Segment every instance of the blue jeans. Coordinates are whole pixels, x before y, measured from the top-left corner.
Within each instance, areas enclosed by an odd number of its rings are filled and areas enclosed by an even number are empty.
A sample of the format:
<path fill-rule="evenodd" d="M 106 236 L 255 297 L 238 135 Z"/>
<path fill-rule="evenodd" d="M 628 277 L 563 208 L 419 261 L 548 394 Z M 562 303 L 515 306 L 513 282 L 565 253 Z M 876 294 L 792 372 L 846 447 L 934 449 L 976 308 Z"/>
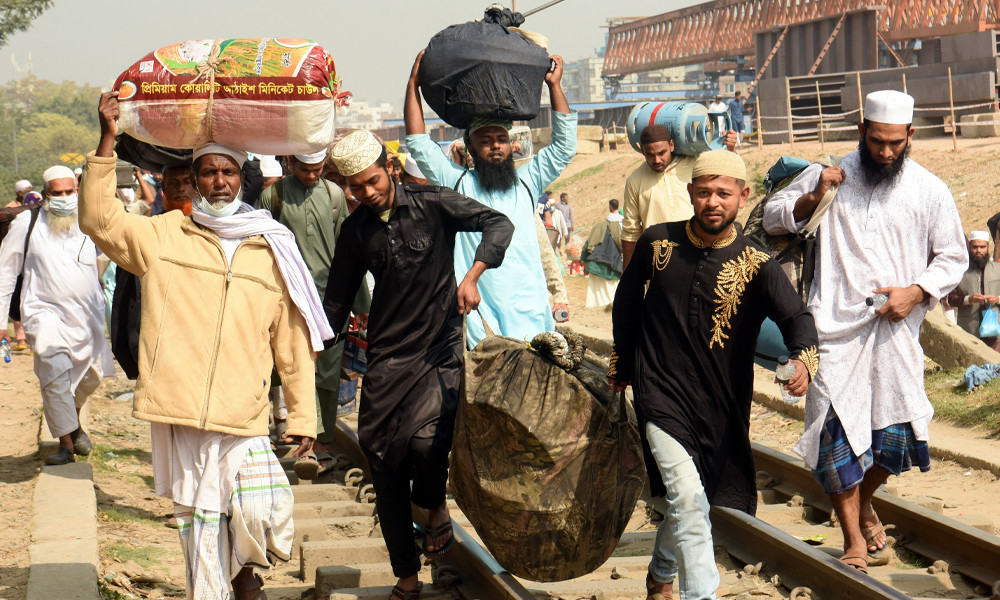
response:
<path fill-rule="evenodd" d="M 715 592 L 721 582 L 716 564 L 709 512 L 710 506 L 694 462 L 682 445 L 653 423 L 647 423 L 645 434 L 667 491 L 665 499 L 654 499 L 654 507 L 664 513 L 664 518 L 659 527 L 649 571 L 655 581 L 666 583 L 680 575 L 680 586 L 674 586 L 680 600 L 716 599 Z"/>

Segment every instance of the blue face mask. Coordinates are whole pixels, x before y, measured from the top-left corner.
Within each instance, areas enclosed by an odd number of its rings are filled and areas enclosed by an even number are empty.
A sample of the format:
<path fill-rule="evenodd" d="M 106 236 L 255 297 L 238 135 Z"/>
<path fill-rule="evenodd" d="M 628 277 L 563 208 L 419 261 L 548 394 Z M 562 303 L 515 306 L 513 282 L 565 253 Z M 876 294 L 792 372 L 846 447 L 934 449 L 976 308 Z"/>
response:
<path fill-rule="evenodd" d="M 54 196 L 47 198 L 50 211 L 57 215 L 64 216 L 71 214 L 77 209 L 78 203 L 78 193 L 74 193 L 66 196 Z"/>

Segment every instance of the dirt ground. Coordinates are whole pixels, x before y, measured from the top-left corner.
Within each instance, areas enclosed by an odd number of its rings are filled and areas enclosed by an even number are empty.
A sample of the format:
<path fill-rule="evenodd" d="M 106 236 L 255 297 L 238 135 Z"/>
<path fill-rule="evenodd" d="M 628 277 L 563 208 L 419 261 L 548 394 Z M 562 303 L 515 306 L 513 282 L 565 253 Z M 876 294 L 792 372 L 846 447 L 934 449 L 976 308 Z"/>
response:
<path fill-rule="evenodd" d="M 150 598 L 176 595 L 183 584 L 183 561 L 175 530 L 167 527 L 172 503 L 155 495 L 150 462 L 148 424 L 131 418 L 130 383 L 121 376 L 107 380 L 91 400 L 91 431 L 95 449 L 89 460 L 93 464 L 99 511 L 99 535 L 102 580 L 108 599 L 127 592 Z M 18 354 L 9 365 L 0 363 L 0 423 L 5 430 L 0 439 L 0 600 L 24 600 L 28 575 L 32 490 L 41 463 L 36 454 L 41 401 L 30 355 Z M 950 139 L 915 140 L 911 156 L 947 181 L 954 194 L 967 231 L 984 227 L 985 220 L 997 210 L 993 197 L 1000 185 L 994 175 L 1000 140 L 959 140 L 961 153 L 952 153 Z M 995 531 L 1000 522 L 995 509 L 1000 483 L 992 474 L 937 461 L 928 474 L 909 473 L 891 483 L 903 498 L 941 503 L 945 514 L 971 522 L 989 522 Z M 631 149 L 577 157 L 551 189 L 570 192 L 577 229 L 585 233 L 595 221 L 605 216 L 607 198 L 620 198 L 625 179 L 641 159 Z M 801 424 L 757 407 L 753 417 L 752 436 L 787 452 L 801 431 Z M 610 311 L 583 308 L 587 282 L 584 276 L 567 276 L 573 322 L 610 335 Z M 790 147 L 770 146 L 761 151 L 751 147 L 743 153 L 752 171 L 759 173 L 783 154 L 811 157 L 821 155 L 818 142 Z M 301 587 L 291 575 L 298 570 L 294 561 L 267 574 L 268 589 L 281 588 L 273 597 L 280 599 L 297 598 Z M 828 144 L 826 151 L 847 154 L 854 143 Z"/>
<path fill-rule="evenodd" d="M 959 152 L 953 152 L 950 136 L 913 140 L 910 157 L 935 174 L 948 184 L 956 201 L 966 232 L 976 229 L 985 229 L 986 220 L 1000 209 L 996 200 L 1000 187 L 1000 181 L 995 176 L 995 167 L 1000 156 L 1000 138 L 958 139 Z M 588 155 L 578 155 L 549 188 L 556 193 L 569 192 L 574 218 L 574 227 L 584 238 L 595 222 L 607 215 L 607 199 L 616 198 L 622 202 L 625 179 L 642 161 L 641 155 L 629 148 Z M 799 142 L 792 148 L 787 144 L 764 146 L 761 151 L 755 146 L 745 146 L 739 150 L 748 165 L 750 184 L 760 183 L 768 168 L 782 155 L 795 156 L 812 160 L 826 154 L 844 155 L 856 149 L 857 142 L 830 142 L 823 149 L 818 142 Z M 739 219 L 740 223 L 759 198 L 752 194 Z"/>

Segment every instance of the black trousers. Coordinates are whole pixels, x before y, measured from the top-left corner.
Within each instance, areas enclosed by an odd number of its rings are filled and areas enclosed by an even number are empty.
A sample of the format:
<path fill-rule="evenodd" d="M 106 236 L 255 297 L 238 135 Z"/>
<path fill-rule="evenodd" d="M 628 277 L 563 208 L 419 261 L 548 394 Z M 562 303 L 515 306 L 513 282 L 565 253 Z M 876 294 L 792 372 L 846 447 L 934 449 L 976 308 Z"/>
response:
<path fill-rule="evenodd" d="M 376 499 L 376 508 L 383 537 L 389 553 L 394 575 L 400 578 L 416 575 L 420 570 L 421 562 L 414 542 L 413 531 L 413 519 L 411 503 L 428 510 L 437 508 L 445 502 L 451 440 L 451 423 L 445 424 L 440 429 L 436 420 L 424 426 L 410 438 L 406 455 L 395 469 L 373 453 L 365 451 L 371 471 Z"/>

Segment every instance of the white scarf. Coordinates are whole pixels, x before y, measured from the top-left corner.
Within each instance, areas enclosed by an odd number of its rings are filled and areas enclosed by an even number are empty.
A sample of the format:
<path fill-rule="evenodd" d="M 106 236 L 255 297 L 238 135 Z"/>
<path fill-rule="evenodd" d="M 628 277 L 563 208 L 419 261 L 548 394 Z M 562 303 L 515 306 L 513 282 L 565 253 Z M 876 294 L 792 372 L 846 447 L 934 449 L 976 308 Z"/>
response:
<path fill-rule="evenodd" d="M 194 203 L 191 217 L 195 222 L 210 229 L 221 237 L 242 238 L 262 234 L 275 255 L 280 272 L 293 302 L 305 319 L 309 329 L 312 349 L 318 353 L 324 349 L 323 341 L 334 337 L 334 333 L 328 321 L 312 277 L 296 245 L 294 235 L 288 228 L 273 219 L 270 210 L 257 210 L 238 200 L 241 204 L 234 215 L 225 217 L 215 217 L 204 212 Z"/>

